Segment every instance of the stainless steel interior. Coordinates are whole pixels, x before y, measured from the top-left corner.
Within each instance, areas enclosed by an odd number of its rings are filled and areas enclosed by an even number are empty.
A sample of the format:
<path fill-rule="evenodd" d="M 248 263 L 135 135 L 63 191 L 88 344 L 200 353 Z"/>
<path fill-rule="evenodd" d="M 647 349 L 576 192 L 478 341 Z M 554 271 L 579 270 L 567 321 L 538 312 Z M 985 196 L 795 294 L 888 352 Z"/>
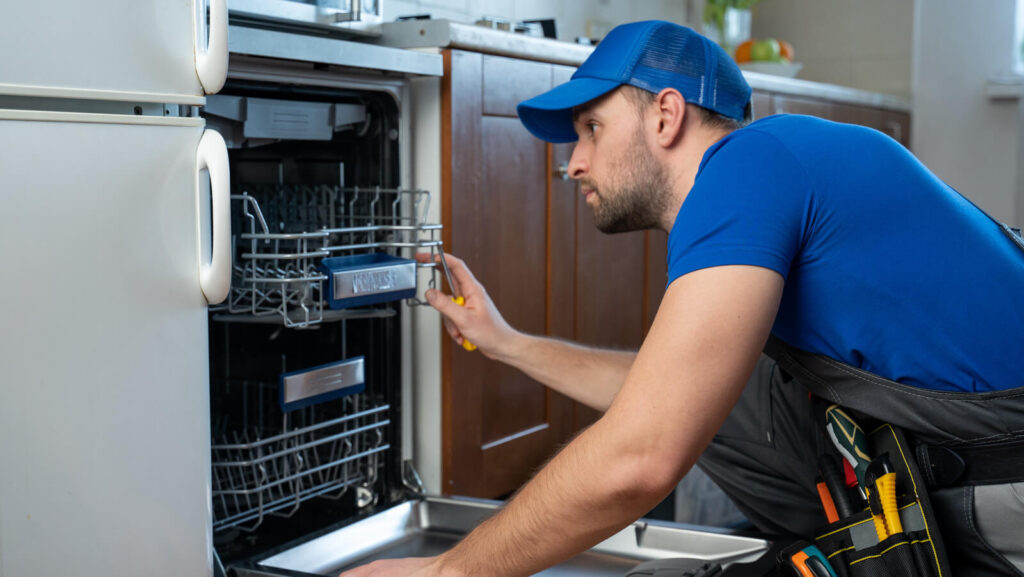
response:
<path fill-rule="evenodd" d="M 240 576 L 282 574 L 335 575 L 347 569 L 380 559 L 436 555 L 449 549 L 464 535 L 498 509 L 499 502 L 464 499 L 427 498 L 401 504 L 371 517 L 259 561 L 259 568 L 250 573 L 240 572 Z M 670 523 L 639 521 L 586 552 L 539 574 L 549 577 L 591 576 L 623 576 L 630 568 L 644 561 L 667 558 L 688 558 L 719 562 L 748 561 L 757 558 L 768 546 L 767 541 L 734 534 Z"/>

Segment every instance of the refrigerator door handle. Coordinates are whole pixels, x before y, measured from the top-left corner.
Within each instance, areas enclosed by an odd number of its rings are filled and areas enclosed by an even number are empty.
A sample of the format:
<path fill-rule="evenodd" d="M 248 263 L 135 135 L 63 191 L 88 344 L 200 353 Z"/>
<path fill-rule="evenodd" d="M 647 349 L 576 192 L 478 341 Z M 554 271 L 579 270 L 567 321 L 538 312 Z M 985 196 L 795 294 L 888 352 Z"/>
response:
<path fill-rule="evenodd" d="M 212 250 L 209 264 L 203 260 L 203 249 L 206 245 L 203 232 L 205 227 L 199 226 L 200 268 L 200 284 L 207 301 L 211 304 L 221 303 L 227 296 L 230 288 L 231 270 L 232 266 L 230 248 L 231 230 L 230 207 L 230 179 L 227 148 L 225 142 L 219 133 L 213 130 L 205 130 L 197 148 L 197 163 L 195 187 L 197 202 L 197 211 L 202 214 L 200 203 L 208 202 L 213 206 L 210 213 Z M 202 189 L 199 179 L 204 169 L 208 170 L 210 181 L 210 199 L 200 198 Z"/>
<path fill-rule="evenodd" d="M 226 80 L 228 61 L 228 19 L 227 0 L 194 0 L 196 6 L 195 47 L 195 63 L 197 74 L 206 94 L 213 94 L 219 92 Z M 209 16 L 207 24 L 207 8 Z"/>

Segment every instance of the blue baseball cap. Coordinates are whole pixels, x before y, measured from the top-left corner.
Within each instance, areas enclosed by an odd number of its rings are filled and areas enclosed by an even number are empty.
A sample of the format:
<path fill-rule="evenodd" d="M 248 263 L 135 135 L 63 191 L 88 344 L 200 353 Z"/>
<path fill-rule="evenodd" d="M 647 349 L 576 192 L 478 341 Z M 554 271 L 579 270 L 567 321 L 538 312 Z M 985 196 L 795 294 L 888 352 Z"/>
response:
<path fill-rule="evenodd" d="M 739 121 L 749 118 L 750 88 L 736 64 L 721 47 L 689 28 L 666 21 L 643 21 L 617 26 L 604 38 L 568 81 L 547 92 L 518 104 L 517 110 L 520 120 L 533 135 L 548 142 L 561 143 L 577 141 L 577 135 L 573 126 L 572 109 L 599 97 L 622 85 L 630 85 L 655 93 L 665 88 L 676 88 L 687 101 Z"/>

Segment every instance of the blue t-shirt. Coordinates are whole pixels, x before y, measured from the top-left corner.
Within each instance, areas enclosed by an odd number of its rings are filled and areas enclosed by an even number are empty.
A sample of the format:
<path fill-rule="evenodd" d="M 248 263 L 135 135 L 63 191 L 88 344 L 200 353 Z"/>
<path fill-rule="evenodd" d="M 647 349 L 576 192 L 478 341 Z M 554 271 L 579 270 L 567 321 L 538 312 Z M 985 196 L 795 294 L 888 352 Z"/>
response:
<path fill-rule="evenodd" d="M 772 333 L 793 346 L 824 355 L 905 384 L 930 389 L 976 392 L 1024 386 L 1024 254 L 989 217 L 935 176 L 902 146 L 875 130 L 803 116 L 771 116 L 728 135 L 705 152 L 692 189 L 682 205 L 668 239 L 669 283 L 693 270 L 722 265 L 755 265 L 775 270 L 785 278 L 783 295 Z"/>

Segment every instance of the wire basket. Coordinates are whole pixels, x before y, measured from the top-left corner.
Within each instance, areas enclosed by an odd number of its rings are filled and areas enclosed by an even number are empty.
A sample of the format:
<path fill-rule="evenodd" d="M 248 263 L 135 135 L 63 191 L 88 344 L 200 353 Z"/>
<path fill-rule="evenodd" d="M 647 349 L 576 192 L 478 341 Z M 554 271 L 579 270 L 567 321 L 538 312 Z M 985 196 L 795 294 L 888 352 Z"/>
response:
<path fill-rule="evenodd" d="M 333 318 L 348 318 L 368 312 L 325 311 L 325 276 L 320 265 L 325 257 L 381 252 L 395 256 L 411 257 L 413 253 L 427 248 L 433 253 L 440 244 L 441 225 L 426 223 L 431 194 L 427 191 L 373 187 L 303 186 L 275 185 L 269 186 L 242 187 L 246 192 L 231 197 L 238 207 L 233 224 L 233 242 L 235 250 L 231 293 L 226 304 L 214 309 L 218 320 L 283 323 L 286 327 L 307 328 Z M 418 268 L 433 268 L 432 263 L 417 263 Z M 412 298 L 410 304 L 424 304 L 420 299 Z M 435 281 L 432 273 L 429 281 L 432 287 Z"/>
<path fill-rule="evenodd" d="M 386 433 L 389 405 L 374 404 L 364 395 L 355 395 L 341 399 L 343 416 L 321 421 L 314 408 L 283 414 L 282 430 L 255 426 L 220 435 L 220 442 L 212 446 L 212 470 L 214 522 L 213 529 L 218 532 L 232 527 L 252 532 L 270 515 L 290 517 L 297 511 L 301 503 L 315 497 L 337 500 L 350 491 L 355 491 L 355 503 L 360 508 L 375 503 L 377 498 L 374 488 L 383 459 L 383 453 L 390 449 Z"/>

